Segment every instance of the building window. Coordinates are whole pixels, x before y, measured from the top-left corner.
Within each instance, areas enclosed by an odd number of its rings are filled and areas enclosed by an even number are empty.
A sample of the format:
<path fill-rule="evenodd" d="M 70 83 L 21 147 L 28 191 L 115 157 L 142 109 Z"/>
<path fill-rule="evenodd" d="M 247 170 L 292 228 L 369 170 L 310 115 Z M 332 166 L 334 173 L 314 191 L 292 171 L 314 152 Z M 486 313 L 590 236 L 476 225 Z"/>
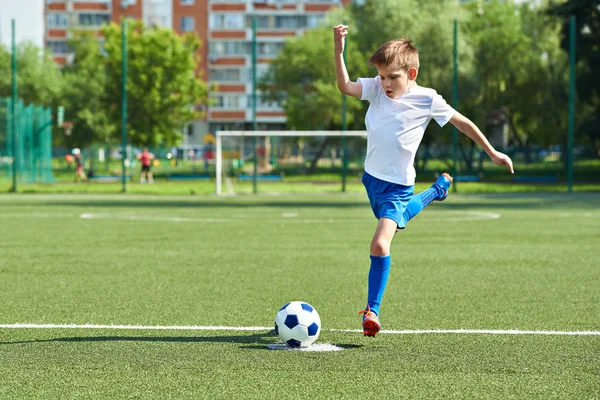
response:
<path fill-rule="evenodd" d="M 324 18 L 324 14 L 318 14 L 316 15 L 311 15 L 307 16 L 307 28 L 311 29 L 314 28 L 318 27 L 321 22 L 322 22 Z"/>
<path fill-rule="evenodd" d="M 306 17 L 302 16 L 277 16 L 275 20 L 275 27 L 277 28 L 292 29 L 296 29 L 305 28 L 307 24 L 306 21 Z"/>
<path fill-rule="evenodd" d="M 230 82 L 241 82 L 242 71 L 238 68 L 235 69 L 231 68 L 225 69 L 211 69 L 209 72 L 209 81 Z"/>
<path fill-rule="evenodd" d="M 47 47 L 51 50 L 53 54 L 68 54 L 71 50 L 68 45 L 69 44 L 65 41 L 51 41 L 47 42 Z"/>
<path fill-rule="evenodd" d="M 211 29 L 244 29 L 245 27 L 244 14 L 239 14 L 228 13 L 226 14 L 210 14 L 209 27 Z"/>
<path fill-rule="evenodd" d="M 262 64 L 257 64 L 257 81 L 260 81 L 263 77 L 268 71 L 270 66 L 269 64 L 264 64 L 260 63 Z M 252 82 L 253 78 L 253 73 L 252 68 L 247 68 L 247 76 L 246 78 L 247 82 Z"/>
<path fill-rule="evenodd" d="M 268 15 L 270 16 L 258 15 L 260 16 L 255 16 L 256 20 L 257 29 L 304 29 L 311 23 L 315 24 L 314 15 L 308 16 L 308 18 L 313 18 L 313 21 L 308 21 L 307 16 L 301 15 L 286 15 L 282 16 Z M 246 21 L 246 27 L 249 28 L 252 26 L 252 20 L 254 16 L 247 16 Z M 318 15 L 323 19 L 323 14 Z"/>
<path fill-rule="evenodd" d="M 273 57 L 277 55 L 283 47 L 284 43 L 268 42 L 264 43 L 258 43 L 257 48 L 257 52 L 259 56 L 262 56 Z"/>
<path fill-rule="evenodd" d="M 156 15 L 152 16 L 150 16 L 145 19 L 146 24 L 151 27 L 159 27 L 168 28 L 168 23 L 167 25 L 168 20 L 166 16 Z"/>
<path fill-rule="evenodd" d="M 108 24 L 110 21 L 110 14 L 101 14 L 83 13 L 78 14 L 78 23 L 80 26 L 91 27 L 99 27 L 104 24 Z"/>
<path fill-rule="evenodd" d="M 186 16 L 185 17 L 181 17 L 181 25 L 180 27 L 182 32 L 189 32 L 194 31 L 194 17 Z"/>
<path fill-rule="evenodd" d="M 180 5 L 194 5 L 194 0 L 180 0 Z"/>
<path fill-rule="evenodd" d="M 228 41 L 224 41 L 216 42 L 214 41 L 209 43 L 209 55 L 214 57 L 225 56 L 244 56 L 249 54 L 248 47 L 248 43 L 244 42 Z"/>
<path fill-rule="evenodd" d="M 279 99 L 275 100 L 270 99 L 258 92 L 257 97 L 257 108 L 263 110 L 282 110 L 284 98 L 281 94 Z M 247 99 L 248 108 L 252 108 L 253 100 L 252 102 L 253 96 L 249 95 Z"/>
<path fill-rule="evenodd" d="M 255 16 L 256 20 L 256 25 L 257 29 L 264 29 L 273 28 L 274 26 L 274 16 Z M 246 24 L 247 28 L 252 26 L 252 22 L 253 16 L 247 16 Z"/>
<path fill-rule="evenodd" d="M 238 94 L 225 94 L 223 95 L 212 95 L 211 98 L 213 102 L 211 106 L 213 108 L 219 108 L 233 110 L 233 109 L 238 110 L 246 108 L 246 104 L 245 97 L 243 97 Z"/>
<path fill-rule="evenodd" d="M 69 26 L 68 16 L 64 13 L 48 13 L 46 18 L 47 22 L 47 27 L 51 29 L 54 28 L 65 28 Z"/>

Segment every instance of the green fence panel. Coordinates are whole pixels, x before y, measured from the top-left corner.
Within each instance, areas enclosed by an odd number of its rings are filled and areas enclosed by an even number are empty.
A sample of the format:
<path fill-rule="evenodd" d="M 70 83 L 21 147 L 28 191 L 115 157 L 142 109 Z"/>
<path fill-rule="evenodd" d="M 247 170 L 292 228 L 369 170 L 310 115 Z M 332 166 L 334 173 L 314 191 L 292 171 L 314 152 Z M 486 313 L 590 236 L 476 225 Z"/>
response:
<path fill-rule="evenodd" d="M 11 181 L 13 173 L 13 168 L 16 168 L 18 183 L 49 183 L 54 182 L 52 170 L 52 114 L 51 109 L 33 105 L 26 105 L 20 99 L 15 107 L 16 129 L 16 135 L 13 135 L 11 98 L 0 98 L 0 179 Z M 13 140 L 15 144 L 13 149 Z"/>

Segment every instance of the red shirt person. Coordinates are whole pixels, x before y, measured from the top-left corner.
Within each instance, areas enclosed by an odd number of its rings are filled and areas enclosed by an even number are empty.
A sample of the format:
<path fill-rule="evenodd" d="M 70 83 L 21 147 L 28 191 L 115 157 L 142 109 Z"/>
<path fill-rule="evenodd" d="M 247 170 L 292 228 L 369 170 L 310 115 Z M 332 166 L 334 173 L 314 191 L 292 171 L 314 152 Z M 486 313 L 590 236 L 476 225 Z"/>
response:
<path fill-rule="evenodd" d="M 137 155 L 137 159 L 140 161 L 141 165 L 140 183 L 145 183 L 147 179 L 148 183 L 153 183 L 153 178 L 152 174 L 151 169 L 152 160 L 155 158 L 153 154 L 149 152 L 148 148 L 144 147 L 142 152 Z"/>

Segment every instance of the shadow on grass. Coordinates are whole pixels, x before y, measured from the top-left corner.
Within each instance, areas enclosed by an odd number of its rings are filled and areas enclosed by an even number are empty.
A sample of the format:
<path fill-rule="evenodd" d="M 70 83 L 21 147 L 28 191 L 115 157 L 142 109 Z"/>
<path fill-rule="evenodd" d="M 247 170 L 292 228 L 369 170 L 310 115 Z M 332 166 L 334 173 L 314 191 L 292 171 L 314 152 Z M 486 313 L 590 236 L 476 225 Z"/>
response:
<path fill-rule="evenodd" d="M 150 337 L 138 336 L 95 336 L 71 337 L 47 339 L 29 340 L 6 342 L 0 342 L 0 345 L 33 344 L 36 343 L 56 343 L 67 342 L 71 343 L 92 342 L 156 342 L 179 343 L 232 343 L 243 344 L 239 348 L 258 350 L 271 350 L 266 346 L 269 344 L 281 343 L 273 332 L 244 335 L 214 336 L 154 336 Z M 346 344 L 335 344 L 345 349 L 358 348 L 363 345 Z"/>

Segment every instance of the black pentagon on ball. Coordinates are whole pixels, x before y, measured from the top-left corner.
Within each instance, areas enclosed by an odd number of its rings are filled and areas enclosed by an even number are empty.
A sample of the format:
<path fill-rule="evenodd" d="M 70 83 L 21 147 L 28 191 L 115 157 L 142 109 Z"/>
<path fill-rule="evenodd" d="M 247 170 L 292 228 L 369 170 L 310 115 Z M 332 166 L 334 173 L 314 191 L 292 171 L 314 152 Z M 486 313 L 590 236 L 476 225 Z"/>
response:
<path fill-rule="evenodd" d="M 286 342 L 290 347 L 292 347 L 297 348 L 301 346 L 301 342 L 297 340 L 293 339 L 291 339 Z"/>
<path fill-rule="evenodd" d="M 274 329 L 275 335 L 279 335 L 278 328 L 278 326 L 276 322 L 274 325 Z"/>
<path fill-rule="evenodd" d="M 306 303 L 302 303 L 301 305 L 302 309 L 306 311 L 311 312 L 313 311 L 313 307 Z"/>
<path fill-rule="evenodd" d="M 315 336 L 317 333 L 319 329 L 319 326 L 314 322 L 307 328 L 309 336 Z"/>
<path fill-rule="evenodd" d="M 290 329 L 292 329 L 299 324 L 298 318 L 297 315 L 288 315 L 285 320 L 284 324 Z"/>
<path fill-rule="evenodd" d="M 284 310 L 290 303 L 288 301 L 288 303 L 281 307 L 279 310 L 280 311 Z"/>

